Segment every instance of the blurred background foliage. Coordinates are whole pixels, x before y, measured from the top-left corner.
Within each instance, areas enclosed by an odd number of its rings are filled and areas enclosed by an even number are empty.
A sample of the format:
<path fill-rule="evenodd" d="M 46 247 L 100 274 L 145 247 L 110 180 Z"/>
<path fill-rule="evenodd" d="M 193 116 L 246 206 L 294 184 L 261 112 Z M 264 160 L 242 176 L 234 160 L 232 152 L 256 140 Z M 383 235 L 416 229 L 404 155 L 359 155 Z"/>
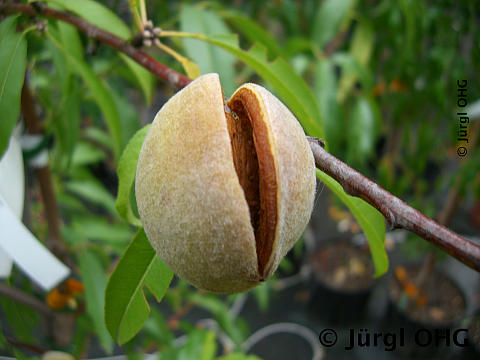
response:
<path fill-rule="evenodd" d="M 202 1 L 151 1 L 145 3 L 149 19 L 162 29 L 204 34 L 238 34 L 240 48 L 246 50 L 261 44 L 269 61 L 281 58 L 301 76 L 312 92 L 319 116 L 313 121 L 323 132 L 330 152 L 429 216 L 436 217 L 452 187 L 470 207 L 480 198 L 480 151 L 470 151 L 464 159 L 457 156 L 457 81 L 466 79 L 469 105 L 479 100 L 478 70 L 480 66 L 480 8 L 476 1 L 344 0 Z M 239 350 L 249 335 L 248 324 L 230 310 L 244 295 L 226 297 L 204 296 L 177 278 L 164 296 L 169 309 L 159 310 L 149 290 L 146 295 L 151 305 L 151 313 L 142 331 L 121 348 L 116 347 L 104 324 L 104 292 L 108 277 L 136 230 L 120 217 L 114 204 L 118 183 L 116 171 L 120 154 L 135 133 L 152 120 L 159 108 L 175 91 L 111 49 L 96 42 L 64 23 L 49 19 L 46 32 L 30 31 L 26 35 L 28 54 L 26 67 L 28 83 L 37 101 L 36 110 L 42 119 L 44 132 L 48 139 L 49 161 L 62 220 L 61 231 L 74 262 L 73 271 L 85 286 L 84 293 L 71 297 L 72 303 L 54 311 L 75 315 L 75 323 L 69 327 L 70 339 L 59 346 L 52 334 L 41 327 L 42 320 L 35 311 L 2 297 L 2 326 L 8 328 L 1 337 L 2 354 L 20 356 L 33 353 L 20 344 L 32 344 L 41 349 L 59 348 L 80 357 L 125 352 L 130 355 L 161 350 L 161 359 L 212 359 L 225 350 L 225 359 L 251 359 L 232 350 Z M 275 87 L 234 54 L 211 44 L 190 38 L 166 37 L 161 42 L 198 65 L 200 73 L 219 72 L 226 97 L 241 83 L 253 81 L 275 91 Z M 109 0 L 100 2 L 105 8 L 97 9 L 91 0 L 82 4 L 64 0 L 46 0 L 48 6 L 67 9 L 126 39 L 139 31 L 130 8 L 139 8 L 139 1 Z M 46 221 L 32 169 L 27 166 L 26 223 L 40 239 L 45 239 Z M 216 327 L 198 326 L 181 318 L 195 307 L 203 308 L 216 322 Z M 16 269 L 7 283 L 41 299 L 46 297 Z M 266 308 L 275 289 L 274 280 L 248 294 L 257 298 L 259 308 Z M 183 64 L 166 52 L 153 47 L 145 50 L 158 60 L 183 73 Z M 470 113 L 469 146 L 478 147 L 478 104 L 469 108 Z M 421 256 L 432 249 L 424 241 L 416 239 L 407 245 L 408 251 Z M 33 20 L 21 15 L 17 20 L 17 28 L 25 29 Z M 287 259 L 280 268 L 287 271 L 294 268 Z M 297 258 L 302 256 L 297 246 Z"/>

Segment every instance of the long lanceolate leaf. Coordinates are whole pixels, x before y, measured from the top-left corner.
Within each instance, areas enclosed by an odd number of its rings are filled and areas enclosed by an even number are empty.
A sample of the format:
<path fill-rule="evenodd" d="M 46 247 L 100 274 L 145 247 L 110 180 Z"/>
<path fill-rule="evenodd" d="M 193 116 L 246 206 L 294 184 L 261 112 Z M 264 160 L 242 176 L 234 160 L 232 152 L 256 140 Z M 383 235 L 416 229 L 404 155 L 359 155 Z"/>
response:
<path fill-rule="evenodd" d="M 336 181 L 326 174 L 318 170 L 317 175 L 329 188 L 332 192 L 340 198 L 344 204 L 348 207 L 359 223 L 363 230 L 368 240 L 375 268 L 375 276 L 383 275 L 388 269 L 388 257 L 384 248 L 385 230 L 385 221 L 381 213 L 360 198 L 353 197 L 345 193 L 342 187 Z"/>
<path fill-rule="evenodd" d="M 9 139 L 19 115 L 21 90 L 22 88 L 26 64 L 26 52 L 27 48 L 24 33 L 15 33 L 16 18 L 12 17 L 3 20 L 0 24 L 0 112 L 1 116 L 0 139 L 0 158 L 8 147 Z"/>
<path fill-rule="evenodd" d="M 143 292 L 144 284 L 148 286 L 159 302 L 168 288 L 174 273 L 162 263 L 149 243 L 142 228 L 132 241 L 120 260 L 110 278 L 105 293 L 105 320 L 107 328 L 114 339 L 120 344 L 127 342 L 141 329 L 149 314 L 149 307 Z"/>
<path fill-rule="evenodd" d="M 98 1 L 90 0 L 42 0 L 60 6 L 76 14 L 99 27 L 114 34 L 119 37 L 126 40 L 131 37 L 131 32 L 127 25 L 113 12 Z M 150 103 L 153 91 L 154 78 L 152 74 L 126 56 L 119 52 L 119 56 L 124 61 L 135 77 L 145 96 L 147 103 Z"/>
<path fill-rule="evenodd" d="M 118 192 L 116 202 L 116 208 L 121 217 L 128 221 L 132 224 L 137 226 L 141 226 L 141 221 L 134 213 L 132 209 L 131 196 L 132 187 L 134 183 L 137 163 L 141 147 L 145 138 L 150 125 L 148 125 L 138 131 L 131 139 L 125 148 L 119 161 L 117 171 L 119 182 Z"/>
<path fill-rule="evenodd" d="M 189 58 L 193 60 L 198 66 L 203 74 L 213 72 L 219 73 L 225 94 L 230 96 L 236 88 L 234 78 L 235 77 L 234 68 L 235 57 L 231 54 L 215 46 L 190 39 L 185 39 L 183 42 L 185 50 Z M 186 4 L 181 7 L 180 18 L 180 26 L 183 31 L 193 33 L 211 34 L 228 33 L 229 29 L 215 12 Z"/>
<path fill-rule="evenodd" d="M 109 130 L 114 140 L 114 144 L 115 154 L 118 155 L 122 147 L 122 129 L 119 116 L 118 111 L 108 87 L 95 73 L 92 69 L 82 58 L 78 58 L 72 55 L 59 39 L 55 37 L 54 32 L 50 32 L 50 38 L 55 45 L 61 50 L 70 66 L 72 70 L 81 76 L 90 89 L 104 116 Z"/>
<path fill-rule="evenodd" d="M 202 34 L 196 34 L 180 33 L 179 36 L 188 37 L 204 41 L 212 44 L 224 49 L 233 54 L 254 70 L 264 79 L 270 84 L 282 100 L 296 116 L 308 134 L 315 137 L 324 138 L 324 134 L 321 116 L 318 106 L 314 96 L 306 83 L 284 59 L 278 58 L 272 62 L 268 61 L 266 48 L 262 45 L 256 44 L 248 51 L 241 49 L 238 44 L 238 36 L 229 34 L 223 34 L 207 36 Z"/>
<path fill-rule="evenodd" d="M 104 312 L 104 300 L 103 296 L 107 280 L 104 270 L 98 257 L 89 249 L 78 254 L 77 257 L 78 263 L 83 281 L 85 285 L 85 293 L 87 304 L 87 311 L 92 321 L 94 329 L 99 338 L 101 345 L 108 354 L 113 350 L 113 343 L 108 334 L 105 324 L 102 320 Z"/>

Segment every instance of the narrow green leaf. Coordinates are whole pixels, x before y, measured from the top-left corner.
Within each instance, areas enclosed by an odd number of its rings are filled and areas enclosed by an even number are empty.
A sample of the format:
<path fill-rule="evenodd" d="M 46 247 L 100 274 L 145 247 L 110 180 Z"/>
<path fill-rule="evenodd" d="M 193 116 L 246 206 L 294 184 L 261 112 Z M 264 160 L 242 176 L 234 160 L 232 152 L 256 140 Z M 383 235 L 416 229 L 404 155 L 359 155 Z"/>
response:
<path fill-rule="evenodd" d="M 85 289 L 85 294 L 87 305 L 87 311 L 93 323 L 94 329 L 99 338 L 101 346 L 107 353 L 111 353 L 113 349 L 113 343 L 103 321 L 104 315 L 104 299 L 103 295 L 105 291 L 105 287 L 107 282 L 105 271 L 96 255 L 89 250 L 84 250 L 77 255 L 77 259 Z"/>
<path fill-rule="evenodd" d="M 71 25 L 67 23 L 61 22 L 60 21 L 56 24 L 65 50 L 71 55 L 76 58 L 83 59 L 84 57 L 84 51 L 82 43 L 80 37 L 76 28 Z"/>
<path fill-rule="evenodd" d="M 201 73 L 210 73 L 215 72 L 219 74 L 225 94 L 229 97 L 236 88 L 234 76 L 235 76 L 234 67 L 235 57 L 223 50 L 209 44 L 203 43 L 190 39 L 184 39 L 183 44 L 188 57 L 194 61 L 200 69 Z M 214 34 L 226 34 L 231 32 L 220 17 L 215 12 L 186 4 L 181 7 L 180 18 L 180 25 L 181 31 L 192 33 L 197 33 L 209 35 Z"/>
<path fill-rule="evenodd" d="M 97 1 L 91 0 L 84 0 L 80 1 L 76 0 L 43 0 L 43 1 L 55 4 L 67 9 L 99 27 L 116 35 L 124 39 L 128 39 L 132 34 L 127 26 L 117 15 Z"/>
<path fill-rule="evenodd" d="M 349 163 L 355 163 L 362 165 L 373 152 L 377 133 L 378 133 L 378 124 L 376 120 L 375 112 L 373 107 L 373 103 L 363 96 L 357 98 L 351 113 L 347 134 L 347 158 Z"/>
<path fill-rule="evenodd" d="M 35 334 L 39 327 L 40 321 L 39 313 L 33 309 L 9 298 L 3 295 L 0 299 L 0 303 L 4 319 L 11 329 L 17 339 L 23 342 L 37 344 L 38 342 Z"/>
<path fill-rule="evenodd" d="M 216 350 L 216 344 L 215 333 L 212 331 L 199 330 L 195 330 L 188 334 L 187 340 L 185 344 L 181 349 L 178 354 L 177 360 L 189 360 L 193 359 L 204 360 L 210 360 L 214 359 L 215 354 Z"/>
<path fill-rule="evenodd" d="M 205 41 L 220 47 L 232 53 L 258 73 L 264 79 L 271 84 L 282 100 L 296 116 L 308 134 L 315 137 L 324 138 L 324 134 L 321 117 L 316 99 L 306 83 L 284 59 L 278 57 L 274 62 L 269 62 L 266 57 L 266 48 L 260 44 L 255 44 L 250 50 L 246 51 L 239 48 L 237 35 L 213 35 L 209 37 L 199 34 L 186 34 L 185 36 Z"/>
<path fill-rule="evenodd" d="M 16 21 L 16 17 L 11 17 L 2 20 L 0 24 L 0 114 L 2 114 L 2 124 L 0 132 L 0 158 L 8 147 L 10 137 L 19 115 L 20 107 L 21 90 L 23 85 L 26 65 L 27 44 L 23 33 L 15 33 Z"/>
<path fill-rule="evenodd" d="M 129 29 L 126 25 L 117 15 L 97 1 L 87 0 L 78 1 L 76 0 L 43 0 L 55 4 L 71 11 L 103 29 L 113 33 L 118 36 L 124 39 L 131 37 L 131 33 Z M 155 79 L 153 75 L 147 70 L 135 62 L 126 55 L 119 53 L 119 55 L 134 75 L 144 94 L 147 104 L 151 104 L 151 99 L 153 92 L 153 87 Z"/>
<path fill-rule="evenodd" d="M 130 200 L 130 196 L 132 189 L 134 183 L 137 163 L 141 147 L 147 134 L 150 125 L 147 125 L 138 131 L 131 139 L 125 148 L 120 158 L 117 170 L 117 173 L 119 181 L 118 192 L 116 202 L 116 207 L 120 216 L 134 225 L 138 226 L 142 226 L 140 219 L 134 214 Z"/>
<path fill-rule="evenodd" d="M 80 84 L 64 55 L 54 46 L 50 45 L 52 49 L 55 68 L 55 77 L 61 86 L 61 92 L 62 98 L 59 109 L 54 112 L 53 126 L 55 127 L 59 146 L 57 153 L 57 157 L 62 165 L 68 168 L 71 164 L 75 147 L 79 137 L 81 113 L 80 109 L 81 99 L 81 93 Z M 76 28 L 69 24 L 59 21 L 56 25 L 58 32 L 57 37 L 60 38 L 66 52 L 79 59 L 83 58 L 84 49 L 80 37 Z M 56 27 L 50 26 L 49 31 L 54 32 Z"/>
<path fill-rule="evenodd" d="M 171 270 L 160 260 L 157 256 L 152 264 L 152 265 L 145 278 L 145 284 L 155 297 L 158 303 L 162 300 L 165 294 L 169 287 L 173 274 Z"/>
<path fill-rule="evenodd" d="M 370 59 L 372 53 L 374 41 L 374 33 L 373 28 L 370 22 L 365 19 L 363 19 L 357 24 L 350 47 L 350 51 L 352 55 L 361 65 L 366 66 Z"/>
<path fill-rule="evenodd" d="M 366 20 L 362 19 L 356 26 L 349 52 L 351 56 L 355 60 L 357 68 L 366 69 L 361 71 L 365 72 L 368 71 L 368 63 L 370 59 L 373 48 L 374 36 L 372 25 Z M 341 97 L 340 101 L 342 101 L 351 91 L 359 74 L 356 72 L 344 72 L 339 82 L 339 93 Z M 368 84 L 364 82 L 363 86 L 367 88 Z"/>
<path fill-rule="evenodd" d="M 115 215 L 117 214 L 115 206 L 115 202 L 114 198 L 105 188 L 102 184 L 94 180 L 72 180 L 66 184 L 66 189 L 71 192 L 94 204 L 100 205 L 110 213 L 110 214 Z"/>
<path fill-rule="evenodd" d="M 355 0 L 325 0 L 321 2 L 316 14 L 312 31 L 312 40 L 322 49 L 328 42 L 331 41 L 338 31 L 344 19 L 355 2 Z"/>
<path fill-rule="evenodd" d="M 109 150 L 113 151 L 114 146 L 112 137 L 106 132 L 98 127 L 94 126 L 92 126 L 84 130 L 84 134 L 83 134 L 87 139 L 91 140 L 95 143 L 99 144 L 103 147 Z M 102 153 L 106 153 L 104 152 L 102 151 Z"/>
<path fill-rule="evenodd" d="M 145 324 L 142 331 L 149 336 L 153 337 L 158 346 L 162 346 L 173 347 L 175 338 L 171 330 L 168 327 L 167 321 L 162 313 L 156 308 L 152 306 L 150 315 Z"/>
<path fill-rule="evenodd" d="M 217 360 L 261 360 L 260 358 L 254 355 L 248 355 L 243 353 L 237 352 L 235 352 L 228 355 L 223 356 L 218 358 Z"/>
<path fill-rule="evenodd" d="M 83 79 L 90 89 L 105 118 L 109 130 L 115 142 L 115 152 L 118 156 L 122 146 L 122 130 L 117 109 L 114 101 L 106 84 L 93 72 L 92 68 L 83 61 L 75 58 L 66 53 L 65 52 L 68 60 L 76 71 Z"/>
<path fill-rule="evenodd" d="M 337 65 L 341 67 L 342 75 L 338 89 L 337 99 L 339 103 L 343 103 L 349 94 L 352 87 L 349 83 L 353 84 L 358 79 L 361 83 L 363 88 L 370 89 L 373 83 L 373 76 L 372 72 L 368 67 L 361 64 L 349 53 L 339 52 L 332 56 L 332 60 L 336 66 Z"/>
<path fill-rule="evenodd" d="M 105 322 L 108 329 L 113 338 L 121 345 L 131 339 L 141 328 L 148 317 L 149 307 L 144 296 L 143 287 L 146 279 L 149 275 L 149 271 L 162 272 L 154 274 L 157 288 L 167 288 L 171 281 L 173 275 L 172 271 L 155 263 L 159 261 L 142 228 L 132 241 L 119 261 L 109 280 L 105 293 Z M 153 277 L 149 282 L 153 282 Z"/>
<path fill-rule="evenodd" d="M 375 277 L 383 275 L 388 269 L 388 257 L 384 247 L 385 233 L 385 221 L 380 212 L 361 199 L 346 194 L 340 184 L 323 172 L 317 170 L 317 177 L 325 183 L 335 195 L 339 197 L 342 201 L 350 210 L 355 217 L 365 234 L 369 243 L 371 253 L 375 268 Z"/>
<path fill-rule="evenodd" d="M 315 79 L 314 90 L 324 122 L 325 134 L 329 146 L 329 150 L 335 153 L 341 143 L 344 136 L 344 132 L 341 125 L 343 120 L 340 116 L 340 109 L 337 100 L 337 81 L 334 69 L 334 65 L 331 60 L 324 58 L 318 60 L 315 67 Z"/>
<path fill-rule="evenodd" d="M 212 313 L 221 328 L 227 333 L 234 343 L 238 345 L 242 344 L 245 340 L 244 334 L 242 333 L 241 329 L 238 325 L 238 319 L 233 318 L 227 306 L 218 297 L 210 296 L 202 296 L 198 293 L 194 293 L 190 298 L 196 305 Z"/>
<path fill-rule="evenodd" d="M 72 165 L 75 166 L 89 165 L 92 164 L 97 163 L 105 159 L 106 155 L 103 151 L 87 142 L 78 142 L 75 146 L 73 150 L 72 159 Z"/>
<path fill-rule="evenodd" d="M 220 15 L 233 25 L 237 31 L 243 34 L 252 44 L 258 42 L 264 45 L 268 50 L 268 54 L 269 58 L 275 58 L 283 54 L 282 50 L 272 35 L 256 22 L 250 18 L 243 15 L 242 13 L 234 11 L 221 11 Z"/>
<path fill-rule="evenodd" d="M 114 139 L 115 145 L 115 153 L 117 156 L 122 148 L 122 129 L 117 109 L 114 100 L 106 83 L 105 83 L 98 77 L 90 66 L 81 58 L 77 58 L 71 54 L 65 44 L 61 43 L 61 39 L 55 38 L 54 33 L 50 33 L 50 38 L 52 41 L 64 55 L 71 67 L 71 69 L 81 76 L 91 91 L 94 99 L 99 106 L 105 119 L 109 131 Z"/>
<path fill-rule="evenodd" d="M 95 240 L 99 240 L 111 245 L 120 245 L 124 248 L 133 235 L 133 230 L 127 223 L 118 223 L 112 224 L 99 217 L 84 217 L 76 216 L 73 221 L 72 226 L 75 231 L 82 234 L 88 241 Z"/>
<path fill-rule="evenodd" d="M 129 57 L 119 52 L 119 55 L 134 75 L 145 97 L 146 103 L 147 105 L 151 105 L 151 102 L 153 94 L 155 82 L 155 77 L 147 70 L 141 66 Z"/>

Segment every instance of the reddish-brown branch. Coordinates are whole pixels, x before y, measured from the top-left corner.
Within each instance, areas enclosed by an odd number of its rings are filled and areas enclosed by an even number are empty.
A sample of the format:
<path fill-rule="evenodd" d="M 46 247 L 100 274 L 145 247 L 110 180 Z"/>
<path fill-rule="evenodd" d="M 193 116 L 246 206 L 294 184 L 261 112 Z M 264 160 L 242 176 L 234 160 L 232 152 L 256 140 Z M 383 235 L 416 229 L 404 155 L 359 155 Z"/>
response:
<path fill-rule="evenodd" d="M 24 348 L 24 349 L 32 351 L 38 354 L 42 354 L 46 352 L 46 349 L 36 345 L 27 343 L 14 339 L 13 337 L 5 336 L 5 339 L 7 342 L 15 347 Z"/>
<path fill-rule="evenodd" d="M 50 318 L 55 314 L 45 303 L 31 295 L 28 294 L 14 287 L 9 286 L 2 282 L 0 282 L 0 295 L 5 296 L 19 303 L 26 305 L 35 309 L 44 315 Z"/>
<path fill-rule="evenodd" d="M 327 152 L 323 148 L 316 138 L 308 137 L 311 149 L 314 155 L 316 167 L 338 181 L 342 186 L 347 194 L 359 197 L 372 205 L 382 213 L 392 228 L 402 228 L 412 232 L 429 241 L 475 270 L 480 271 L 480 246 L 457 234 L 417 211 L 378 185 Z"/>
<path fill-rule="evenodd" d="M 50 172 L 48 166 L 43 166 L 35 169 L 35 173 L 40 189 L 46 217 L 48 229 L 48 248 L 65 263 L 68 259 L 66 246 L 62 238 L 60 230 L 60 215 Z M 43 134 L 42 124 L 36 113 L 36 109 L 35 102 L 28 85 L 27 77 L 25 77 L 24 84 L 22 88 L 21 99 L 21 108 L 28 133 L 33 134 Z"/>
<path fill-rule="evenodd" d="M 5 4 L 0 4 L 0 14 L 8 14 L 22 13 L 26 15 L 41 15 L 48 18 L 52 18 L 66 22 L 74 26 L 88 36 L 101 42 L 125 54 L 130 57 L 160 79 L 167 82 L 174 88 L 179 89 L 187 85 L 191 80 L 184 75 L 159 62 L 153 58 L 137 48 L 127 41 L 107 31 L 103 30 L 87 21 L 70 13 L 56 10 L 42 6 L 40 12 L 33 6 L 15 3 L 7 3 Z"/>

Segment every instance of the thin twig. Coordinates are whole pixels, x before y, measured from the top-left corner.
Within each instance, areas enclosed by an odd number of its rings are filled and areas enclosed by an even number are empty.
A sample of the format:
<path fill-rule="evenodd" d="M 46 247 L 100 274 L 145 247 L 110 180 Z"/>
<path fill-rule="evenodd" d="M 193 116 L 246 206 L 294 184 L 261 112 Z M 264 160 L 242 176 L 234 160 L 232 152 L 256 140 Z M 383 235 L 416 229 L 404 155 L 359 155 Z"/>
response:
<path fill-rule="evenodd" d="M 48 229 L 48 248 L 61 260 L 68 263 L 68 253 L 66 245 L 61 235 L 60 226 L 60 215 L 57 202 L 52 180 L 50 170 L 47 166 L 35 168 L 35 173 L 40 189 L 42 199 L 44 206 L 44 212 L 46 217 Z M 22 88 L 21 99 L 21 108 L 27 130 L 31 134 L 43 134 L 42 124 L 36 112 L 35 100 L 30 90 L 27 77 L 25 77 L 24 84 Z"/>
<path fill-rule="evenodd" d="M 30 295 L 14 287 L 9 286 L 2 282 L 0 282 L 0 295 L 5 296 L 15 301 L 33 308 L 37 310 L 45 316 L 52 317 L 54 313 L 45 303 Z"/>
<path fill-rule="evenodd" d="M 361 174 L 325 151 L 316 138 L 308 137 L 309 143 L 314 156 L 316 167 L 338 181 L 347 194 L 361 198 L 379 210 L 386 219 L 391 228 L 403 228 L 420 236 L 475 270 L 480 271 L 480 246 L 457 234 L 424 215 L 408 205 Z"/>
<path fill-rule="evenodd" d="M 15 3 L 8 3 L 4 4 L 0 4 L 0 14 L 10 15 L 17 13 L 22 13 L 26 15 L 40 15 L 48 18 L 52 18 L 66 22 L 74 26 L 88 36 L 101 42 L 125 54 L 130 57 L 160 79 L 167 82 L 174 88 L 179 89 L 187 85 L 191 80 L 186 76 L 159 62 L 150 56 L 135 47 L 127 41 L 107 31 L 103 30 L 87 21 L 79 17 L 67 12 L 54 10 L 45 6 L 43 6 L 39 12 L 34 6 Z"/>

